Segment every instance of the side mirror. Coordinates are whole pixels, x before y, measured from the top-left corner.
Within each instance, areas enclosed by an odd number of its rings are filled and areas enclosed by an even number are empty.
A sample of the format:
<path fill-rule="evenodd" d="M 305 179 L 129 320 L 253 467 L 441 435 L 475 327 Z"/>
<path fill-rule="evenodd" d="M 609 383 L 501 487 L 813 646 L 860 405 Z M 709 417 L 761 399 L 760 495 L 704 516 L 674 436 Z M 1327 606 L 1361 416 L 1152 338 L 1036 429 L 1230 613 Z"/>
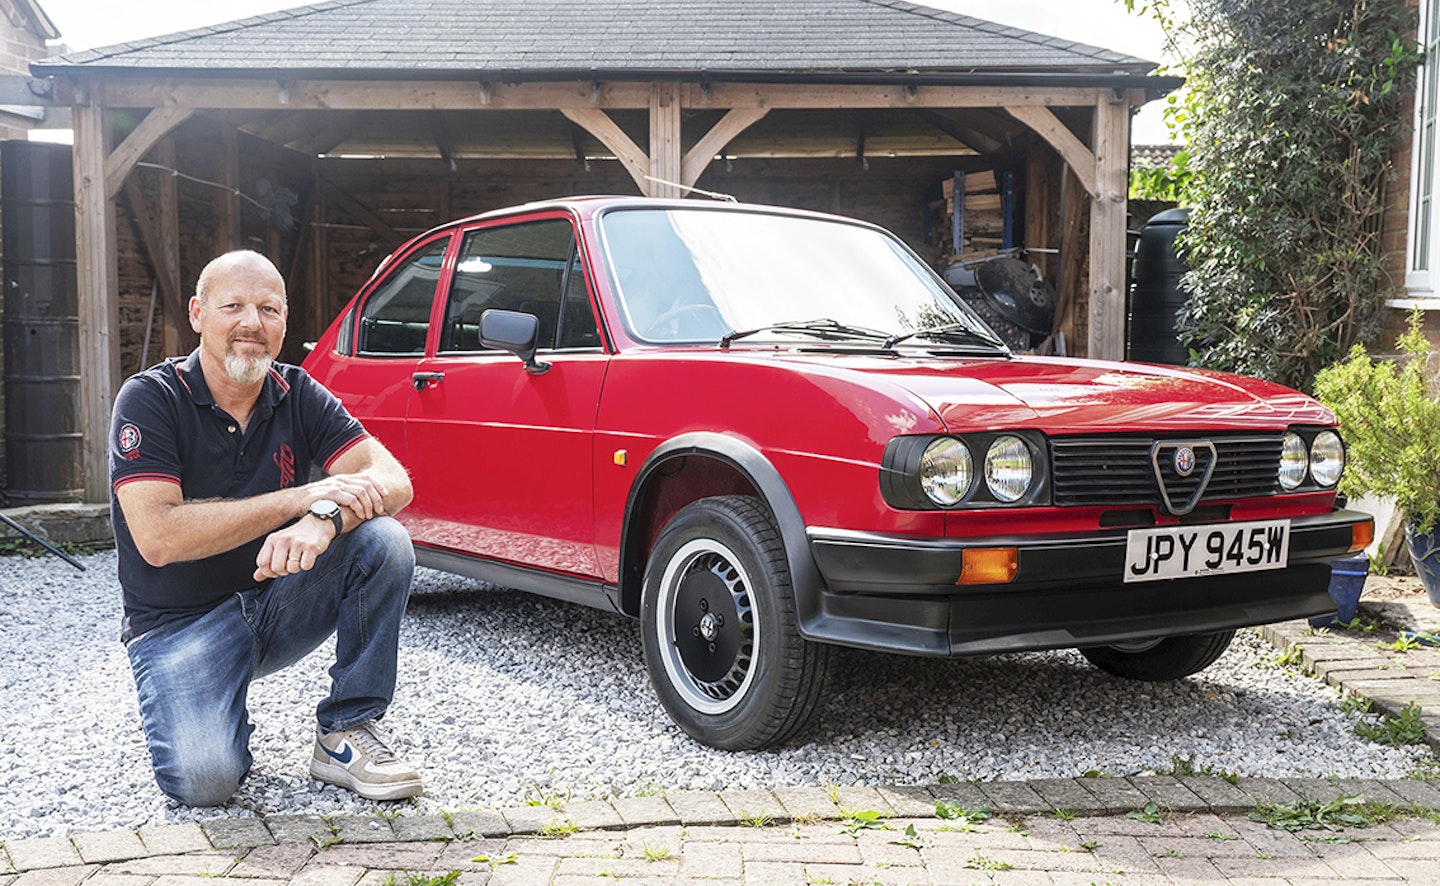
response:
<path fill-rule="evenodd" d="M 539 319 L 533 314 L 491 309 L 481 313 L 479 336 L 482 346 L 511 352 L 521 359 L 527 372 L 534 374 L 543 374 L 549 370 L 550 364 L 536 360 L 536 342 Z"/>

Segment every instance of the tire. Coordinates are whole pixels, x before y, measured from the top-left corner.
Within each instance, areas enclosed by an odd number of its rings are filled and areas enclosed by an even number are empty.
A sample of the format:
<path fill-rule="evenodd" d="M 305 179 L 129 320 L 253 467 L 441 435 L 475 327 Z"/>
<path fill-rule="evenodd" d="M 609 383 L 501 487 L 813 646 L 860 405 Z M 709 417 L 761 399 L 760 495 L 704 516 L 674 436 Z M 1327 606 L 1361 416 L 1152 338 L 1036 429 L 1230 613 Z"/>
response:
<path fill-rule="evenodd" d="M 679 510 L 658 536 L 645 572 L 641 608 L 643 650 L 652 684 L 666 712 L 683 731 L 705 745 L 726 750 L 753 750 L 777 745 L 803 732 L 818 710 L 830 670 L 831 648 L 804 640 L 798 633 L 788 562 L 778 529 L 767 511 L 753 497 L 725 496 L 701 499 Z"/>
<path fill-rule="evenodd" d="M 1106 672 L 1128 679 L 1150 682 L 1159 682 L 1179 679 L 1201 671 L 1219 658 L 1227 648 L 1235 634 L 1234 630 L 1179 636 L 1161 639 L 1142 648 L 1131 648 L 1114 646 L 1083 648 L 1079 650 L 1093 665 Z"/>

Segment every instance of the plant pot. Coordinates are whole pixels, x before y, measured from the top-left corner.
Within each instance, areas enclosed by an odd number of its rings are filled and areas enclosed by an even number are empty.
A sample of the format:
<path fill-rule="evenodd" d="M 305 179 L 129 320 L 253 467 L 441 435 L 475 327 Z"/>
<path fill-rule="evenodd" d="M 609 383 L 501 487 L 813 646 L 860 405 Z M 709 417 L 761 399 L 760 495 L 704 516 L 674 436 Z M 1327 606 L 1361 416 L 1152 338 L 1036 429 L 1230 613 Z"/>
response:
<path fill-rule="evenodd" d="M 1369 570 L 1370 562 L 1368 557 L 1361 556 L 1337 560 L 1331 563 L 1332 571 L 1328 591 L 1337 608 L 1334 614 L 1312 617 L 1308 622 L 1314 627 L 1328 627 L 1338 624 L 1348 624 L 1355 618 L 1356 610 Z"/>
<path fill-rule="evenodd" d="M 1419 534 L 1413 527 L 1407 526 L 1406 537 L 1406 545 L 1414 567 L 1426 590 L 1432 604 L 1440 607 L 1440 524 L 1426 534 Z"/>

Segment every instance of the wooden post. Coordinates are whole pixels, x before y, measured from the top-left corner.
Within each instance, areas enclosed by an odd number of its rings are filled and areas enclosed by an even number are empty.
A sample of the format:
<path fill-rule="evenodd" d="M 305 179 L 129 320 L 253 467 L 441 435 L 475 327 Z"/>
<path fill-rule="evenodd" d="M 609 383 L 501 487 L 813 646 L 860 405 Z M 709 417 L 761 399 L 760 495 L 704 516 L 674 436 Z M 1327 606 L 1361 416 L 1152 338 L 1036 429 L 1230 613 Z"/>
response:
<path fill-rule="evenodd" d="M 218 191 L 216 195 L 216 254 L 239 248 L 241 244 L 240 200 L 237 194 L 239 178 L 239 160 L 238 129 L 222 124 L 220 132 L 221 143 L 220 180 L 227 190 Z"/>
<path fill-rule="evenodd" d="M 1119 360 L 1124 358 L 1126 317 L 1125 278 L 1127 184 L 1129 133 L 1129 101 L 1122 95 L 1105 94 L 1096 104 L 1094 134 L 1096 164 L 1096 196 L 1091 205 L 1090 254 L 1090 293 L 1087 356 L 1099 359 Z"/>
<path fill-rule="evenodd" d="M 95 95 L 89 95 L 86 104 L 73 106 L 74 149 L 73 154 L 79 311 L 80 421 L 82 436 L 83 483 L 87 502 L 101 503 L 109 501 L 108 447 L 111 406 L 121 380 L 115 201 L 106 195 L 106 161 L 111 144 L 110 117 Z"/>
<path fill-rule="evenodd" d="M 679 83 L 652 83 L 650 111 L 650 139 L 649 162 L 651 180 L 646 183 L 645 194 L 656 197 L 682 197 L 685 193 L 679 185 L 682 180 L 681 99 Z"/>
<path fill-rule="evenodd" d="M 166 266 L 164 270 L 178 298 L 178 311 L 172 311 L 168 304 L 165 311 L 164 338 L 164 354 L 172 356 L 188 353 L 199 340 L 188 323 L 188 294 L 184 288 L 183 272 L 180 261 L 180 249 L 178 179 L 172 174 L 160 173 L 157 192 L 157 203 L 160 247 Z M 178 167 L 174 140 L 167 137 L 159 142 L 154 149 L 157 163 L 173 169 Z"/>

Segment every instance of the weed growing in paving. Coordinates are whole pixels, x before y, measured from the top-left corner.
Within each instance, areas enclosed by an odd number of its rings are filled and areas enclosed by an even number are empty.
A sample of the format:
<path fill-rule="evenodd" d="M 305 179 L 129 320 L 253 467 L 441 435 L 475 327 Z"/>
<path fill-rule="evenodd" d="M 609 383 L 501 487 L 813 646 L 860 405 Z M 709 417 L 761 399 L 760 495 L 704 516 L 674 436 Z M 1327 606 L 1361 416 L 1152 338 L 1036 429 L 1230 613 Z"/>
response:
<path fill-rule="evenodd" d="M 1425 735 L 1425 726 L 1421 718 L 1423 710 L 1412 701 L 1401 712 L 1399 718 L 1383 717 L 1378 725 L 1362 722 L 1356 724 L 1353 730 L 1355 734 L 1369 741 L 1393 747 L 1423 742 Z"/>
<path fill-rule="evenodd" d="M 980 855 L 971 858 L 967 860 L 965 867 L 969 869 L 988 871 L 1008 871 L 1013 869 L 1013 865 L 999 860 Z"/>
<path fill-rule="evenodd" d="M 656 862 L 670 859 L 673 853 L 670 847 L 664 844 L 659 844 L 653 845 L 648 842 L 643 842 L 642 847 L 643 857 L 650 862 Z"/>
<path fill-rule="evenodd" d="M 1229 834 L 1222 832 L 1218 830 L 1212 830 L 1205 835 L 1206 838 L 1222 842 L 1235 841 L 1239 839 L 1239 835 Z"/>
<path fill-rule="evenodd" d="M 888 824 L 880 813 L 874 810 L 852 810 L 842 809 L 841 812 L 843 829 L 852 835 L 857 835 L 860 831 L 868 829 L 888 829 Z"/>
<path fill-rule="evenodd" d="M 563 837 L 571 835 L 575 833 L 579 830 L 578 826 L 572 821 L 568 819 L 562 820 L 553 820 L 545 825 L 539 832 L 539 836 L 548 838 Z"/>
<path fill-rule="evenodd" d="M 1173 777 L 1218 777 L 1232 784 L 1236 783 L 1239 778 L 1238 773 L 1218 770 L 1208 764 L 1197 766 L 1190 756 L 1172 755 L 1170 769 L 1157 771 L 1156 775 L 1167 775 Z"/>
<path fill-rule="evenodd" d="M 754 828 L 762 828 L 772 824 L 772 817 L 763 813 L 750 813 L 742 809 L 740 815 L 740 820 L 742 824 Z"/>
<path fill-rule="evenodd" d="M 979 830 L 974 826 L 993 817 L 992 813 L 987 808 L 976 808 L 966 809 L 957 802 L 942 800 L 936 803 L 935 812 L 936 816 L 947 821 L 957 822 L 957 825 L 946 825 L 942 830 L 951 831 L 972 832 Z"/>
<path fill-rule="evenodd" d="M 1270 804 L 1262 804 L 1250 812 L 1248 817 L 1273 829 L 1295 832 L 1303 830 L 1330 830 L 1345 827 L 1363 828 L 1386 822 L 1396 814 L 1396 808 L 1391 804 L 1365 800 L 1360 794 L 1340 797 L 1323 804 L 1314 802 Z"/>
<path fill-rule="evenodd" d="M 917 850 L 921 849 L 926 845 L 926 841 L 919 833 L 915 825 L 911 824 L 906 827 L 904 832 L 904 836 L 898 839 L 890 841 L 892 844 L 906 846 Z"/>
<path fill-rule="evenodd" d="M 518 856 L 516 852 L 512 852 L 499 856 L 495 856 L 484 854 L 476 856 L 471 860 L 477 863 L 484 863 L 489 865 L 492 870 L 500 866 L 516 863 Z"/>
<path fill-rule="evenodd" d="M 1133 811 L 1126 814 L 1127 818 L 1154 824 L 1160 824 L 1164 823 L 1164 816 L 1155 802 L 1146 802 L 1144 807 L 1140 810 Z"/>
<path fill-rule="evenodd" d="M 460 871 L 456 870 L 443 874 L 428 874 L 421 872 L 405 872 L 406 880 L 406 886 L 454 886 L 460 875 Z M 382 882 L 384 886 L 399 886 L 395 874 L 390 874 Z"/>

